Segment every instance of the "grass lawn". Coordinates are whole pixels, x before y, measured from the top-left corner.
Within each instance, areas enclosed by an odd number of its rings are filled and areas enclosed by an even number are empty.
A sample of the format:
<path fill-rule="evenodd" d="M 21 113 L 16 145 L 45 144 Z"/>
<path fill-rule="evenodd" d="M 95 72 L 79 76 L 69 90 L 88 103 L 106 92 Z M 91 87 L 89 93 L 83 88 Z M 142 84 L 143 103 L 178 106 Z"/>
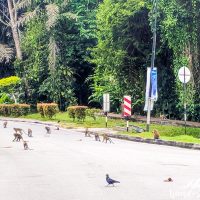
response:
<path fill-rule="evenodd" d="M 149 138 L 153 138 L 152 133 L 151 133 L 153 129 L 157 129 L 160 133 L 161 139 L 165 140 L 174 141 L 193 143 L 200 143 L 200 128 L 197 128 L 187 127 L 187 133 L 185 136 L 184 131 L 184 127 L 178 126 L 164 125 L 152 124 L 150 130 L 151 132 L 136 133 L 131 131 L 127 132 L 123 131 L 118 132 L 121 134 L 125 134 L 136 137 Z M 85 127 L 92 128 L 105 128 L 105 118 L 103 117 L 99 117 L 95 120 L 89 117 L 86 118 L 84 122 L 80 121 L 74 121 L 68 117 L 67 112 L 62 112 L 64 113 L 59 113 L 52 119 L 43 118 L 38 114 L 32 114 L 22 117 L 24 118 L 31 119 L 35 119 L 43 121 L 53 121 L 57 122 L 59 120 L 62 125 L 67 128 Z M 108 119 L 108 128 L 116 128 L 116 126 L 125 127 L 126 127 L 126 123 L 124 120 L 120 119 Z M 146 123 L 131 122 L 128 124 L 141 127 L 145 129 L 146 127 Z"/>

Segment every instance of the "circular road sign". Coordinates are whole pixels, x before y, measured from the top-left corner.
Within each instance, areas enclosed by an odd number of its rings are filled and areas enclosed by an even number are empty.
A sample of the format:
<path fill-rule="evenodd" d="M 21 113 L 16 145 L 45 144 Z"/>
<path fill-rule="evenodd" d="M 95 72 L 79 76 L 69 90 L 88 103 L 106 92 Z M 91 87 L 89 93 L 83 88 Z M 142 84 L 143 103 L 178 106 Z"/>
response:
<path fill-rule="evenodd" d="M 185 83 L 189 82 L 191 75 L 190 70 L 186 67 L 181 67 L 179 70 L 178 74 L 179 78 L 179 80 L 183 83 Z"/>

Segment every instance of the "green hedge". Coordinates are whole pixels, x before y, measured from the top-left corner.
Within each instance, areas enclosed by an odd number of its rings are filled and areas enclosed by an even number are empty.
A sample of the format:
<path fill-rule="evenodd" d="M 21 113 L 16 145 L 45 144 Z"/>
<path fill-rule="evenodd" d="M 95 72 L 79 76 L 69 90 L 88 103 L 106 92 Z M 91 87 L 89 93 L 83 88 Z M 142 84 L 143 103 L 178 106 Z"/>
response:
<path fill-rule="evenodd" d="M 51 118 L 59 112 L 58 104 L 54 103 L 38 103 L 37 106 L 37 111 L 40 113 L 41 117 L 47 117 L 51 119 Z"/>
<path fill-rule="evenodd" d="M 5 116 L 14 116 L 16 117 L 29 114 L 30 112 L 30 105 L 26 104 L 0 104 L 0 115 Z"/>
<path fill-rule="evenodd" d="M 95 121 L 96 119 L 96 114 L 100 113 L 102 111 L 100 109 L 92 108 L 91 109 L 89 108 L 87 109 L 86 110 L 86 115 L 93 118 Z"/>
<path fill-rule="evenodd" d="M 86 116 L 86 109 L 89 107 L 85 106 L 71 106 L 67 108 L 67 111 L 70 118 L 73 118 L 74 121 L 76 118 L 80 121 L 80 120 L 84 121 Z"/>

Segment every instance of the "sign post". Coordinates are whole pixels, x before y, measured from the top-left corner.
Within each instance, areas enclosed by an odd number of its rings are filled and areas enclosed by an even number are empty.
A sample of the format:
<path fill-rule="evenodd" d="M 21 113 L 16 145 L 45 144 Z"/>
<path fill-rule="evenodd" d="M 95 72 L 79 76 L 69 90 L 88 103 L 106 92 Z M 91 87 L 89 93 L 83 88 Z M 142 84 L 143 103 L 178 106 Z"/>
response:
<path fill-rule="evenodd" d="M 103 110 L 106 117 L 106 128 L 108 124 L 108 117 L 107 116 L 109 111 L 110 113 L 110 98 L 109 94 L 103 94 Z"/>
<path fill-rule="evenodd" d="M 179 80 L 183 83 L 184 97 L 184 114 L 185 130 L 185 135 L 186 133 L 186 129 L 187 113 L 186 98 L 186 83 L 189 82 L 191 75 L 190 70 L 186 67 L 181 67 L 179 70 L 178 74 Z"/>
<path fill-rule="evenodd" d="M 124 112 L 124 118 L 126 119 L 127 123 L 127 133 L 129 130 L 129 119 L 131 116 L 131 96 L 124 96 L 124 110 L 123 108 Z"/>

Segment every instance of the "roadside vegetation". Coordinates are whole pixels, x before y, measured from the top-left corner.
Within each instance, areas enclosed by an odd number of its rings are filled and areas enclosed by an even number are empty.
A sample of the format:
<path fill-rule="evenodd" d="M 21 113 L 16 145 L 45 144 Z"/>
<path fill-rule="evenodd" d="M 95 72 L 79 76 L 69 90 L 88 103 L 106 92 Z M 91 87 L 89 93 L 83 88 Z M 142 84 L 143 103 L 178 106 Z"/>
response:
<path fill-rule="evenodd" d="M 193 143 L 200 143 L 200 128 L 187 127 L 187 130 L 186 135 L 184 134 L 185 128 L 182 126 L 161 125 L 157 124 L 152 124 L 149 132 L 137 133 L 130 128 L 129 132 L 126 131 L 126 121 L 122 119 L 108 119 L 108 128 L 112 128 L 116 130 L 119 130 L 118 134 L 124 134 L 135 137 L 149 138 L 153 138 L 153 136 L 151 132 L 155 129 L 157 129 L 158 130 L 160 134 L 160 138 L 163 140 L 175 141 Z M 70 118 L 67 112 L 60 112 L 57 114 L 51 119 L 41 117 L 39 113 L 32 114 L 26 115 L 28 116 L 23 116 L 23 118 L 30 119 L 35 119 L 43 121 L 49 121 L 56 122 L 60 121 L 61 126 L 65 127 L 66 128 L 77 128 L 81 127 L 96 128 L 105 128 L 105 117 L 101 116 L 96 117 L 96 121 L 91 117 L 86 117 L 84 121 L 72 120 L 74 119 Z M 146 125 L 145 123 L 135 122 L 129 122 L 130 126 L 132 125 L 140 127 L 144 129 L 145 129 Z M 124 128 L 124 131 L 121 129 Z M 120 130 L 118 129 L 120 126 Z"/>

